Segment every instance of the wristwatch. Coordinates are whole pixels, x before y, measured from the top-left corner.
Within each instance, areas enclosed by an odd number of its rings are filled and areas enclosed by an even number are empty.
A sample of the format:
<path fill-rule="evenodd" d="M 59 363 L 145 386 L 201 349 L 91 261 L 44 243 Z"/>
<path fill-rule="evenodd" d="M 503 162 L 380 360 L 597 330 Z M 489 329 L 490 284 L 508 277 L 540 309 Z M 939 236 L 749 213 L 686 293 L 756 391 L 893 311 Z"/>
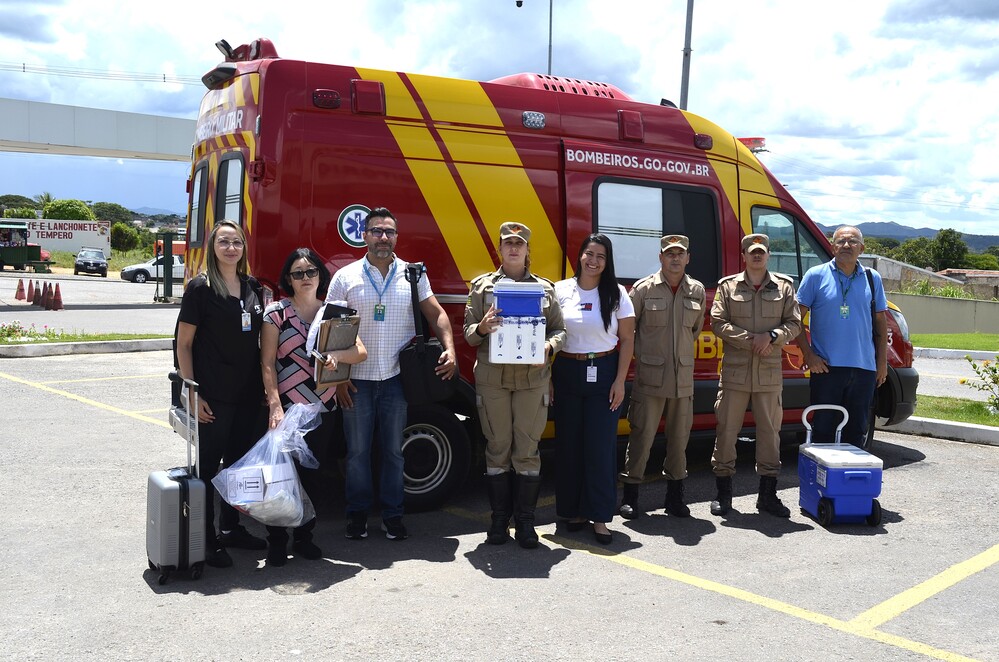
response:
<path fill-rule="evenodd" d="M 769 334 L 771 338 L 771 343 L 775 342 L 777 340 L 778 336 L 776 330 L 770 330 Z"/>

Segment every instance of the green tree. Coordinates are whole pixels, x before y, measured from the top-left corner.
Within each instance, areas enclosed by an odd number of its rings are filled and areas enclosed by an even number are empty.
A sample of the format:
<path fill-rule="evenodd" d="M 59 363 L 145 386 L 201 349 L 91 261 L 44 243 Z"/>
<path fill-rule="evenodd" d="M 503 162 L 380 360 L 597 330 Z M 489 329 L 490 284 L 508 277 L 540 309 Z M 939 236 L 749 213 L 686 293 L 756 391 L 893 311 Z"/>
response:
<path fill-rule="evenodd" d="M 906 240 L 894 252 L 894 258 L 907 264 L 918 267 L 933 269 L 932 241 L 929 238 L 923 237 Z"/>
<path fill-rule="evenodd" d="M 969 251 L 960 233 L 952 229 L 944 229 L 939 231 L 933 243 L 932 254 L 934 267 L 938 271 L 951 268 L 961 268 Z"/>
<path fill-rule="evenodd" d="M 886 242 L 890 240 L 873 237 L 865 237 L 864 240 L 865 247 L 864 252 L 866 253 L 880 255 L 886 257 L 893 257 L 893 248 L 898 247 L 898 242 L 895 241 L 896 247 L 889 247 Z"/>
<path fill-rule="evenodd" d="M 40 194 L 36 195 L 33 199 L 37 206 L 37 208 L 42 208 L 43 210 L 45 206 L 54 201 L 52 194 L 46 191 Z"/>
<path fill-rule="evenodd" d="M 92 209 L 97 219 L 104 221 L 109 221 L 113 223 L 120 222 L 127 224 L 131 224 L 134 216 L 131 211 L 119 204 L 110 202 L 97 202 L 92 205 Z"/>
<path fill-rule="evenodd" d="M 70 220 L 96 220 L 93 213 L 88 205 L 81 200 L 67 199 L 62 200 L 53 200 L 45 205 L 44 210 L 43 218 L 47 219 Z"/>
<path fill-rule="evenodd" d="M 0 196 L 0 206 L 1 206 L 7 209 L 20 208 L 30 208 L 34 209 L 38 207 L 37 203 L 31 198 L 25 196 L 13 194 L 9 194 Z"/>
<path fill-rule="evenodd" d="M 37 219 L 35 208 L 27 207 L 25 208 L 8 208 L 3 211 L 3 218 L 28 219 Z"/>
<path fill-rule="evenodd" d="M 999 245 L 993 245 L 984 250 L 985 254 L 990 254 L 999 257 Z"/>
<path fill-rule="evenodd" d="M 116 250 L 123 251 L 127 251 L 135 249 L 139 245 L 140 241 L 138 232 L 134 228 L 127 224 L 118 222 L 113 224 L 111 230 L 111 247 Z"/>
<path fill-rule="evenodd" d="M 992 270 L 999 271 L 999 257 L 991 254 L 980 254 L 970 253 L 965 257 L 964 268 L 980 270 Z"/>

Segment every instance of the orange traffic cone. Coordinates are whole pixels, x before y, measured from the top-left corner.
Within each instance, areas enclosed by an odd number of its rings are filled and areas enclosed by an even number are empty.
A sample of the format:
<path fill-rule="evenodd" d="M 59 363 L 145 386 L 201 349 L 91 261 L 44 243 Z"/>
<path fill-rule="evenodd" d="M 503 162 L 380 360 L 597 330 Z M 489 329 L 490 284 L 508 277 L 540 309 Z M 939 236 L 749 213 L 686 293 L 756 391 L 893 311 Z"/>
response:
<path fill-rule="evenodd" d="M 32 301 L 32 305 L 40 305 L 41 301 L 42 294 L 42 290 L 36 280 L 34 295 Z"/>
<path fill-rule="evenodd" d="M 43 288 L 43 293 L 41 299 L 41 308 L 48 310 L 49 308 L 51 296 L 50 286 L 47 282 Z"/>
<path fill-rule="evenodd" d="M 30 304 L 33 304 L 34 300 L 34 296 L 35 290 L 33 282 L 29 278 L 29 282 L 26 301 Z"/>
<path fill-rule="evenodd" d="M 23 283 L 23 279 L 19 279 L 15 295 L 15 300 L 25 300 L 25 291 Z"/>
<path fill-rule="evenodd" d="M 52 310 L 63 310 L 63 304 L 59 285 L 57 282 L 55 286 L 55 291 L 52 300 Z"/>

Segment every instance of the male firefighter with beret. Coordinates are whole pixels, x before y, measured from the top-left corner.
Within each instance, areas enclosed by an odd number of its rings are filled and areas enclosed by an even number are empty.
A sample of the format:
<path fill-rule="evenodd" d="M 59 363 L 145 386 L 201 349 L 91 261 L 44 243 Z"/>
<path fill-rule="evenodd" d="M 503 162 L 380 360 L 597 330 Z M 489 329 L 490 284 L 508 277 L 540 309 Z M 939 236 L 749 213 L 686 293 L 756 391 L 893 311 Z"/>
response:
<path fill-rule="evenodd" d="M 782 346 L 794 339 L 801 331 L 801 318 L 791 278 L 768 270 L 769 240 L 765 234 L 750 234 L 743 238 L 741 246 L 746 266 L 745 271 L 722 278 L 719 282 L 711 310 L 712 330 L 723 343 L 724 350 L 715 409 L 717 422 L 716 439 L 712 462 L 717 485 L 717 498 L 709 505 L 712 515 L 724 516 L 732 505 L 732 478 L 735 472 L 737 435 L 742 428 L 747 406 L 751 405 L 756 428 L 756 471 L 760 477 L 757 509 L 779 517 L 790 517 L 790 510 L 781 503 L 776 493 L 777 478 L 780 470 L 779 434 L 782 418 Z"/>

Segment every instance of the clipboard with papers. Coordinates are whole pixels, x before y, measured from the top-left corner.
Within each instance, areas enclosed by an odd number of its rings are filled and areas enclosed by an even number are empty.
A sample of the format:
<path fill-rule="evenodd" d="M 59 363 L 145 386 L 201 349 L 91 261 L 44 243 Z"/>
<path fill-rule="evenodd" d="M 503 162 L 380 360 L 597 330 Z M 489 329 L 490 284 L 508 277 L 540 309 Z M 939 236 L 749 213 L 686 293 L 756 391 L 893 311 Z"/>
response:
<path fill-rule="evenodd" d="M 314 379 L 317 393 L 344 382 L 350 379 L 351 364 L 339 362 L 334 370 L 327 369 L 324 364 L 324 353 L 332 351 L 348 349 L 355 344 L 359 326 L 359 317 L 354 309 L 328 303 L 324 309 L 313 356 L 314 362 Z"/>

